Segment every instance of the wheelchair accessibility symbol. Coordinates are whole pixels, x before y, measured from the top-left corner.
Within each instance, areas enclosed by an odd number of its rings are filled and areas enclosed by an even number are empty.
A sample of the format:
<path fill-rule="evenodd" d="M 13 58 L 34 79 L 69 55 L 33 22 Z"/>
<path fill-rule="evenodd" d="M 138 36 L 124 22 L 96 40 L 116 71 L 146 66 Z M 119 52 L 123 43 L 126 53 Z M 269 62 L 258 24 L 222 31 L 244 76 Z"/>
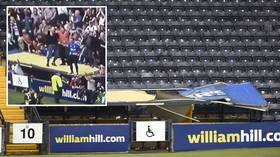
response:
<path fill-rule="evenodd" d="M 153 132 L 150 127 L 150 125 L 148 125 L 148 130 L 146 131 L 146 135 L 147 137 L 151 137 L 155 136 Z"/>
<path fill-rule="evenodd" d="M 22 85 L 22 82 L 20 78 L 18 78 L 18 84 L 21 85 Z"/>

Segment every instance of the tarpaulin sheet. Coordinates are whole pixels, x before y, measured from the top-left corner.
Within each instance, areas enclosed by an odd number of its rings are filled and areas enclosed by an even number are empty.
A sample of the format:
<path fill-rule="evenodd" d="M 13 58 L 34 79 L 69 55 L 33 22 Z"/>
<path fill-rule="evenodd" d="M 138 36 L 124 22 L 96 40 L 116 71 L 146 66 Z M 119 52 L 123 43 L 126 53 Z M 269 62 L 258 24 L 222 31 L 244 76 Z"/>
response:
<path fill-rule="evenodd" d="M 255 87 L 249 82 L 245 82 L 247 83 L 235 84 L 227 84 L 221 83 L 203 86 L 192 89 L 187 89 L 183 91 L 179 91 L 179 94 L 186 97 L 190 97 L 196 99 L 212 101 L 219 100 L 224 100 L 224 101 L 232 103 L 232 104 L 248 106 L 253 107 L 264 107 L 268 106 L 266 101 Z"/>

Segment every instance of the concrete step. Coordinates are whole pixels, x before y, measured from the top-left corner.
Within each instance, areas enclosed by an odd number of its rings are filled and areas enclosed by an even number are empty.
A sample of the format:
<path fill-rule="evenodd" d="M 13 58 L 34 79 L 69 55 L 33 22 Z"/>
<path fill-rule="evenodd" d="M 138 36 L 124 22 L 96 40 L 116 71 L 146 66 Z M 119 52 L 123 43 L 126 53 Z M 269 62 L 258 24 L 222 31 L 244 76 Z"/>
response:
<path fill-rule="evenodd" d="M 7 155 L 39 155 L 40 151 L 38 150 L 10 150 L 8 151 L 7 149 L 6 154 Z"/>
<path fill-rule="evenodd" d="M 0 87 L 6 87 L 6 82 L 0 82 Z"/>
<path fill-rule="evenodd" d="M 9 155 L 38 155 L 40 151 L 39 152 L 39 148 L 38 145 L 34 144 L 7 144 L 6 147 L 6 154 Z"/>
<path fill-rule="evenodd" d="M 0 104 L 0 109 L 20 109 L 20 107 L 18 106 L 7 106 L 6 103 L 4 105 L 3 102 L 1 106 Z M 1 100 L 0 103 L 1 105 Z"/>
<path fill-rule="evenodd" d="M 4 115 L 5 121 L 12 120 L 25 120 L 25 116 L 23 115 Z"/>
<path fill-rule="evenodd" d="M 6 122 L 15 123 L 28 123 L 28 120 L 5 120 Z"/>
<path fill-rule="evenodd" d="M 0 99 L 0 105 L 5 105 L 6 103 L 6 99 Z M 1 88 L 0 90 L 1 92 Z"/>
<path fill-rule="evenodd" d="M 3 109 L 1 110 L 3 114 L 4 115 L 24 115 L 24 110 L 22 109 Z"/>
<path fill-rule="evenodd" d="M 6 93 L 0 93 L 0 99 L 6 99 Z"/>
<path fill-rule="evenodd" d="M 6 147 L 7 150 L 37 150 L 38 149 L 38 145 L 34 144 L 7 144 Z"/>

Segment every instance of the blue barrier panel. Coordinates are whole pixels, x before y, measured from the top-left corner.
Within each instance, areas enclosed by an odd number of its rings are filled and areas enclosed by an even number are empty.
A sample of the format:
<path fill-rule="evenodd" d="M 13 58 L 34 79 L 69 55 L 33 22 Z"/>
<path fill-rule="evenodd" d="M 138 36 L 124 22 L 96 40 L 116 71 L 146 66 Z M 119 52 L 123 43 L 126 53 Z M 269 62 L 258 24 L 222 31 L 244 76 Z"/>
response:
<path fill-rule="evenodd" d="M 32 82 L 32 86 L 33 90 L 40 94 L 44 96 L 53 97 L 54 97 L 54 95 L 52 89 L 51 83 L 50 81 L 46 81 L 35 79 L 33 79 Z M 84 103 L 87 101 L 87 97 L 85 94 L 82 98 L 79 94 L 79 89 L 73 89 L 69 86 L 65 84 L 64 85 L 62 89 L 62 95 L 61 99 L 62 99 L 70 101 L 74 101 Z"/>
<path fill-rule="evenodd" d="M 97 100 L 100 95 L 99 96 L 100 93 L 87 90 L 82 90 L 78 88 L 73 88 L 69 85 L 67 84 L 63 84 L 61 94 L 60 100 L 61 99 L 84 104 L 91 104 Z M 29 88 L 34 90 L 37 93 L 42 96 L 47 97 L 54 97 L 54 93 L 52 87 L 51 81 L 47 81 L 33 78 L 31 81 L 29 76 Z M 13 89 L 15 88 L 12 77 L 12 73 L 10 71 L 8 74 L 8 85 L 9 89 Z M 102 79 L 100 79 L 101 81 L 102 83 Z"/>
<path fill-rule="evenodd" d="M 218 124 L 220 123 L 212 124 L 173 124 L 174 138 L 174 151 L 194 150 L 211 149 L 231 148 L 250 147 L 275 147 L 280 146 L 280 123 L 273 122 L 269 123 L 230 123 Z"/>
<path fill-rule="evenodd" d="M 128 151 L 129 145 L 129 124 L 121 124 L 119 125 L 84 125 L 62 126 L 50 126 L 50 153 L 75 152 L 123 152 Z"/>

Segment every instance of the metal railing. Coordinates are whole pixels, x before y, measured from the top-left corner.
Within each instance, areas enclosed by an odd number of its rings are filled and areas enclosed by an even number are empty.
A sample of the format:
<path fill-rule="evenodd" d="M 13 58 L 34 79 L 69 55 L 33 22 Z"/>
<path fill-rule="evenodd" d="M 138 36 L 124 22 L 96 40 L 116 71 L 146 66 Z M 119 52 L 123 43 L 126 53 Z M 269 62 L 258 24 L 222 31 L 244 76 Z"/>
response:
<path fill-rule="evenodd" d="M 48 148 L 49 142 L 48 137 L 49 139 L 49 132 L 48 134 L 49 128 L 49 122 L 45 120 L 42 119 L 37 109 L 37 107 L 31 106 L 25 108 L 26 113 L 26 117 L 28 118 L 29 123 L 42 123 L 43 125 L 43 143 L 39 145 L 40 153 L 41 154 L 48 154 L 49 150 Z"/>
<path fill-rule="evenodd" d="M 26 108 L 25 109 L 27 118 L 28 116 L 29 121 L 34 122 L 43 122 L 43 120 L 42 120 L 40 115 L 36 107 L 28 107 Z"/>
<path fill-rule="evenodd" d="M 0 116 L 1 124 L 4 124 L 5 122 L 5 120 L 1 110 L 0 111 Z"/>

